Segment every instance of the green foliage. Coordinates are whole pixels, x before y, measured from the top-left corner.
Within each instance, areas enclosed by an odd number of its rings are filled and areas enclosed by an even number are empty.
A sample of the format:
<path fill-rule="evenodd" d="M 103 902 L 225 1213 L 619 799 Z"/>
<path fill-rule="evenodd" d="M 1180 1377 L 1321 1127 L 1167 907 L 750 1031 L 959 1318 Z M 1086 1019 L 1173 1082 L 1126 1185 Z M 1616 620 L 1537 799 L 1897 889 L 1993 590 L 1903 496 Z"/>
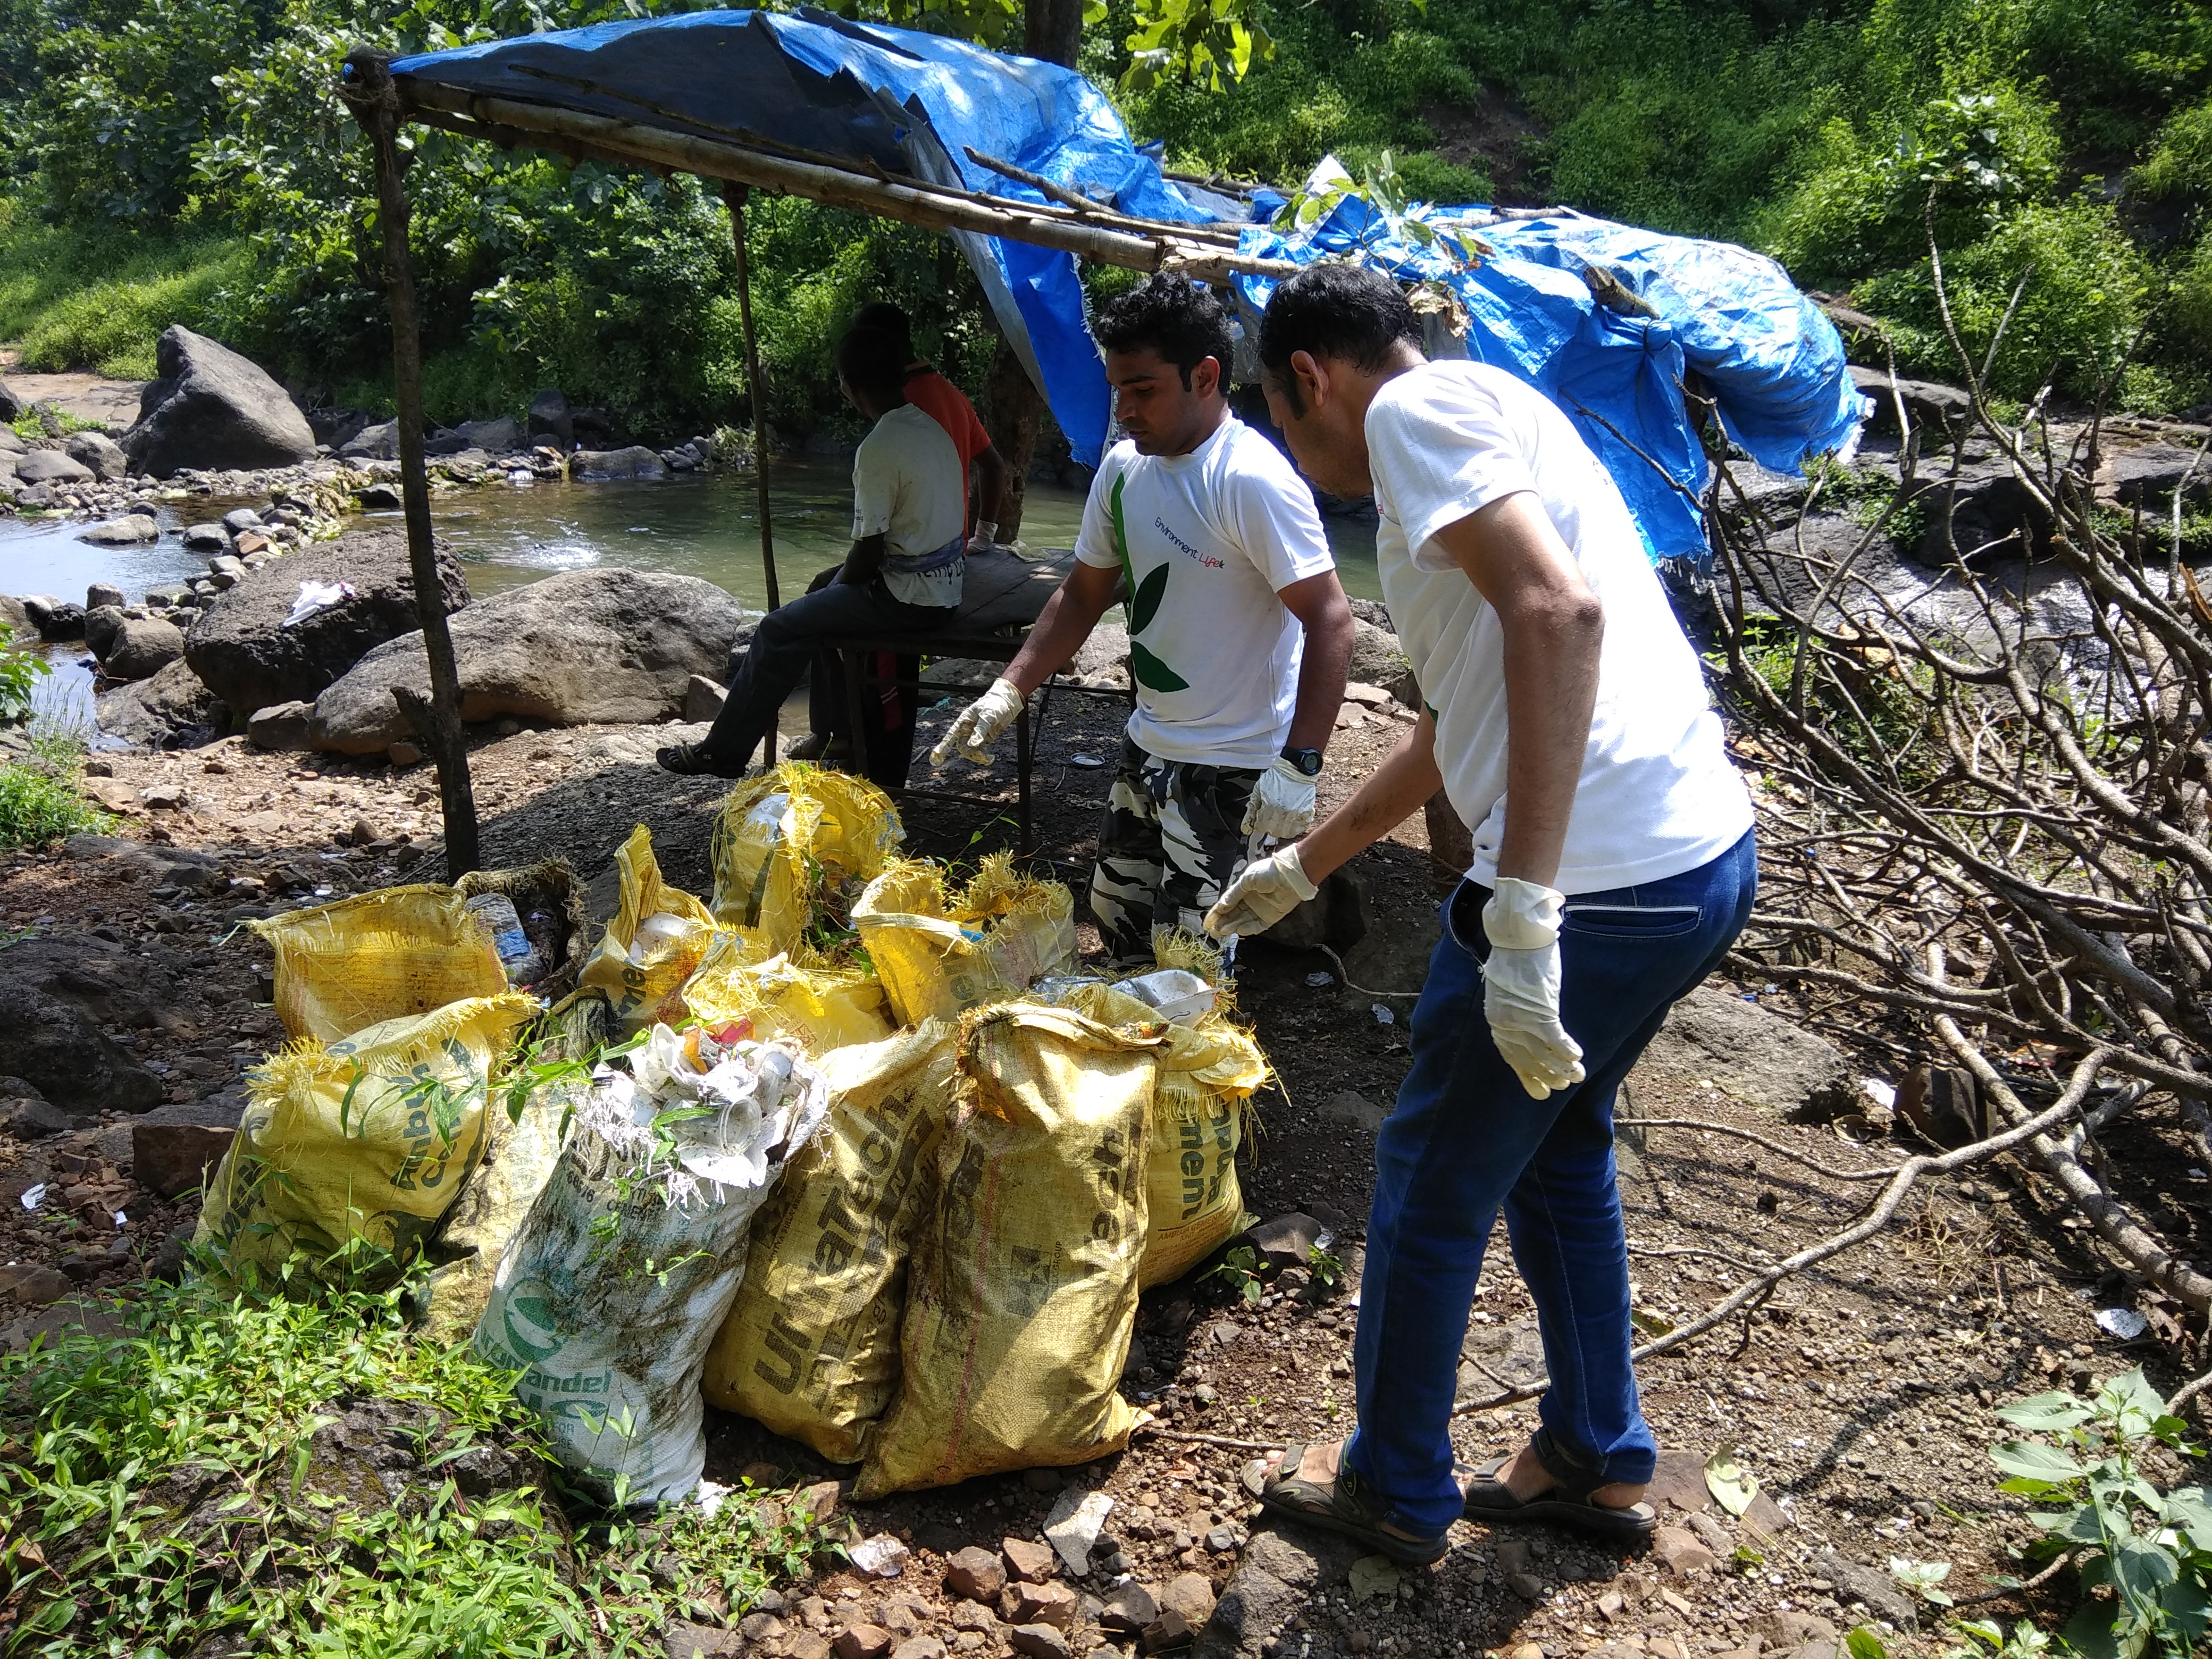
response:
<path fill-rule="evenodd" d="M 2136 1369 L 2106 1381 L 2086 1401 L 2059 1390 L 2027 1398 L 1999 1410 L 1998 1417 L 2011 1426 L 2042 1438 L 2007 1441 L 1991 1449 L 1991 1458 L 2007 1475 L 1999 1490 L 2059 1507 L 2034 1512 L 2045 1534 L 2039 1553 L 2071 1556 L 2084 1589 L 2091 1593 L 2066 1627 L 2068 1644 L 2086 1654 L 2159 1652 L 2180 1656 L 2197 1650 L 2212 1617 L 2212 1486 L 2185 1486 L 2162 1493 L 2144 1476 L 2142 1456 L 2159 1444 L 2193 1457 L 2202 1451 L 2186 1442 L 2186 1430 Z"/>
<path fill-rule="evenodd" d="M 590 1521 L 573 1538 L 550 1494 L 536 1486 L 467 1498 L 444 1471 L 477 1447 L 502 1444 L 531 1452 L 533 1423 L 512 1396 L 508 1376 L 483 1365 L 465 1346 L 448 1352 L 409 1340 L 399 1316 L 402 1293 L 329 1292 L 307 1300 L 228 1296 L 197 1279 L 175 1288 L 149 1282 L 120 1310 L 126 1331 L 115 1340 L 76 1334 L 45 1351 L 0 1359 L 0 1430 L 11 1450 L 0 1469 L 0 1505 L 10 1517 L 0 1564 L 22 1604 L 12 1651 L 43 1655 L 250 1650 L 270 1655 L 526 1656 L 656 1649 L 666 1619 L 695 1610 L 690 1598 L 718 1589 L 738 1610 L 805 1565 L 820 1534 L 735 1493 L 711 1520 L 697 1509 Z M 399 1505 L 349 1500 L 346 1468 L 318 1462 L 313 1435 L 349 1401 L 385 1401 L 422 1412 L 415 1450 L 431 1480 Z"/>
<path fill-rule="evenodd" d="M 1239 1245 L 1229 1250 L 1219 1263 L 1200 1277 L 1204 1279 L 1218 1278 L 1248 1305 L 1257 1305 L 1264 1293 L 1262 1264 L 1255 1249 L 1249 1245 Z"/>
<path fill-rule="evenodd" d="M 70 737 L 33 736 L 29 752 L 0 763 L 0 850 L 40 848 L 77 832 L 103 833 L 113 827 L 113 819 L 85 799 L 78 787 L 83 757 L 82 743 Z"/>
<path fill-rule="evenodd" d="M 1263 24 L 1259 0 L 1152 0 L 1152 9 L 1125 41 L 1130 57 L 1121 82 L 1123 91 L 1143 91 L 1171 78 L 1216 93 L 1248 76 L 1254 64 L 1273 58 L 1275 43 Z M 1103 21 L 1106 6 L 1094 3 L 1086 12 L 1086 21 Z"/>
<path fill-rule="evenodd" d="M 1953 1597 L 1940 1587 L 1952 1572 L 1952 1564 L 1946 1561 L 1929 1561 L 1893 1555 L 1887 1563 L 1893 1577 L 1909 1591 L 1931 1606 L 1944 1607 L 1953 1605 Z"/>
<path fill-rule="evenodd" d="M 12 629 L 0 623 L 0 726 L 20 725 L 27 720 L 32 712 L 33 690 L 39 678 L 52 672 L 51 666 L 41 654 L 28 645 L 16 641 Z"/>

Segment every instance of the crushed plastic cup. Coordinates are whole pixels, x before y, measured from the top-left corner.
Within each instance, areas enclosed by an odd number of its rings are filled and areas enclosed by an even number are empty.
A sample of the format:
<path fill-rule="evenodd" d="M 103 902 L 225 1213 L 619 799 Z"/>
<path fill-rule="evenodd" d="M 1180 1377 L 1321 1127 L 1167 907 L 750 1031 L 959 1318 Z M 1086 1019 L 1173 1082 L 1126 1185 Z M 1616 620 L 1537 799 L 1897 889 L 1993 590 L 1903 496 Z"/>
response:
<path fill-rule="evenodd" d="M 20 1200 L 23 1208 L 27 1212 L 35 1212 L 41 1206 L 50 1189 L 47 1183 L 41 1182 L 32 1185 L 21 1194 Z"/>
<path fill-rule="evenodd" d="M 1195 974 L 1183 969 L 1162 969 L 1121 981 L 1115 988 L 1154 1008 L 1171 1024 L 1189 1025 L 1212 1010 L 1216 1000 L 1215 988 Z"/>

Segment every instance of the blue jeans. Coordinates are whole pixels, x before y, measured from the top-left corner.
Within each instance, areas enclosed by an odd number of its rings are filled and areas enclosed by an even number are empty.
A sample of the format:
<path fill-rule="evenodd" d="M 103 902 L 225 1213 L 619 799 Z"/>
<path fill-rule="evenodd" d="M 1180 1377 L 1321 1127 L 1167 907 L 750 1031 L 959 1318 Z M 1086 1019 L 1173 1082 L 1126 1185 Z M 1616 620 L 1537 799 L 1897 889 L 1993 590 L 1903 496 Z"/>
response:
<path fill-rule="evenodd" d="M 1617 1090 L 1671 1007 L 1716 966 L 1748 917 L 1757 882 L 1754 838 L 1749 831 L 1729 851 L 1682 876 L 1569 898 L 1561 933 L 1562 1023 L 1583 1048 L 1586 1082 L 1534 1101 L 1495 1048 L 1484 1013 L 1480 961 L 1488 951 L 1480 917 L 1488 890 L 1464 882 L 1444 907 L 1444 929 L 1411 1024 L 1412 1068 L 1376 1139 L 1377 1178 L 1368 1234 L 1355 1354 L 1359 1422 L 1346 1458 L 1395 1524 L 1427 1537 L 1441 1534 L 1462 1511 L 1449 1431 L 1457 1370 L 1475 1288 L 1494 1218 L 1503 1206 L 1515 1261 L 1534 1297 L 1550 1381 L 1540 1415 L 1563 1452 L 1607 1483 L 1649 1481 L 1656 1445 L 1640 1413 L 1632 1369 L 1627 1258 L 1613 1158 L 1613 1115 Z"/>

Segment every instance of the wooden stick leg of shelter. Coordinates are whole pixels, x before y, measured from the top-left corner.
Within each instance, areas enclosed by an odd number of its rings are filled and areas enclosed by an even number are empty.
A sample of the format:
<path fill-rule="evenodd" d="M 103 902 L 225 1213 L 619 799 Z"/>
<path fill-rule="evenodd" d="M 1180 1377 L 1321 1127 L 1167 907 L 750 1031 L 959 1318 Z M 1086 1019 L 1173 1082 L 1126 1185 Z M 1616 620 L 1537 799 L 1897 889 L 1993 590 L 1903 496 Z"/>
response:
<path fill-rule="evenodd" d="M 722 193 L 731 218 L 747 378 L 748 396 L 752 418 L 757 507 L 768 611 L 780 609 L 779 583 L 774 550 L 769 475 L 765 397 L 750 297 L 748 238 L 744 210 L 750 193 L 747 185 L 725 182 Z M 765 738 L 764 760 L 770 766 L 775 764 L 778 732 L 772 724 Z"/>
<path fill-rule="evenodd" d="M 424 446 L 420 344 L 409 250 L 409 208 L 402 186 L 396 138 L 401 112 L 385 55 L 358 47 L 347 58 L 340 94 L 372 140 L 388 302 L 392 321 L 398 456 L 411 578 L 428 667 L 431 696 L 426 701 L 408 687 L 395 690 L 395 697 L 435 764 L 439 779 L 447 872 L 453 878 L 479 866 L 479 833 L 463 729 L 458 667 L 435 556 L 428 502 Z"/>

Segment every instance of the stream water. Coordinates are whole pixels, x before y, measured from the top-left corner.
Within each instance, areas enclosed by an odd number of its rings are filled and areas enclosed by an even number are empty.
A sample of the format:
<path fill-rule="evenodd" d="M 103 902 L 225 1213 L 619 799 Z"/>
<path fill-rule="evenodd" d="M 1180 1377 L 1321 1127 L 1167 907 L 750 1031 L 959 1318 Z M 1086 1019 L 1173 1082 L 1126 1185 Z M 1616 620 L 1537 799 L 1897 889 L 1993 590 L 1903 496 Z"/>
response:
<path fill-rule="evenodd" d="M 434 496 L 434 526 L 465 564 L 472 592 L 482 597 L 561 572 L 605 565 L 696 575 L 715 583 L 750 608 L 766 605 L 754 485 L 750 477 L 724 475 L 652 483 L 538 483 L 526 489 L 490 484 Z M 78 540 L 81 522 L 0 523 L 0 593 L 49 593 L 80 602 L 93 580 L 112 582 L 134 603 L 149 589 L 204 574 L 204 561 L 185 548 L 178 532 L 187 520 L 173 505 L 162 508 L 162 539 L 143 548 L 102 548 Z M 847 463 L 792 458 L 775 464 L 770 471 L 770 508 L 781 589 L 786 597 L 802 592 L 812 574 L 841 558 L 850 544 L 850 471 Z M 1080 525 L 1082 494 L 1032 483 L 1028 494 L 1023 538 L 1031 546 L 1071 546 Z M 78 724 L 88 709 L 91 681 L 81 644 L 51 648 L 53 673 L 40 683 L 39 702 L 52 717 Z M 1326 521 L 1348 592 L 1379 599 L 1370 526 L 1333 518 Z M 191 523 L 214 518 L 237 503 L 204 498 L 188 503 Z M 363 523 L 399 523 L 397 512 L 368 515 Z"/>

